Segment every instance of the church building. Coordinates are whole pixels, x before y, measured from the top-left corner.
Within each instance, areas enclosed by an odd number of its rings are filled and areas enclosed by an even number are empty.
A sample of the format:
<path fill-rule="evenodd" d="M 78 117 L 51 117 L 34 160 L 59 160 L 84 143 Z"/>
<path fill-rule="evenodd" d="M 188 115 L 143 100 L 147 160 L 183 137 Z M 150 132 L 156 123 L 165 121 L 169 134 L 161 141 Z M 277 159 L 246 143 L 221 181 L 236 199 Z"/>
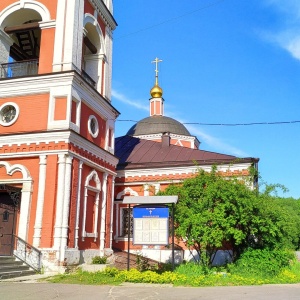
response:
<path fill-rule="evenodd" d="M 163 91 L 158 82 L 158 64 L 161 60 L 157 58 L 153 61 L 156 65 L 155 83 L 150 92 L 149 108 L 150 116 L 141 120 L 131 127 L 125 136 L 117 137 L 115 141 L 115 153 L 119 160 L 117 167 L 117 175 L 115 181 L 114 226 L 114 235 L 113 246 L 117 249 L 128 251 L 128 232 L 130 223 L 130 236 L 133 237 L 133 228 L 132 209 L 123 203 L 124 196 L 154 196 L 157 192 L 165 189 L 168 185 L 180 182 L 195 175 L 200 168 L 209 172 L 215 164 L 219 173 L 225 177 L 236 176 L 242 179 L 249 178 L 249 167 L 257 168 L 259 159 L 250 157 L 242 158 L 234 156 L 201 150 L 199 148 L 200 143 L 196 137 L 191 135 L 183 124 L 172 118 L 164 116 L 164 106 Z M 163 262 L 170 261 L 171 257 L 170 247 L 154 245 L 148 246 L 134 245 L 131 237 L 129 248 L 132 252 L 142 254 L 149 258 Z M 188 259 L 189 252 L 181 242 L 181 250 L 178 255 L 183 259 Z M 252 182 L 250 189 L 255 186 L 257 182 Z"/>
<path fill-rule="evenodd" d="M 111 104 L 112 46 L 112 34 L 117 25 L 113 17 L 112 0 L 0 0 L 0 219 L 0 256 L 15 255 L 38 270 L 43 266 L 45 271 L 61 271 L 66 266 L 87 262 L 95 255 L 110 255 L 112 251 L 112 233 L 114 185 L 118 160 L 114 154 L 114 125 L 119 113 Z"/>
<path fill-rule="evenodd" d="M 67 267 L 91 262 L 94 256 L 113 256 L 114 249 L 126 250 L 128 246 L 128 222 L 132 217 L 131 211 L 122 203 L 124 196 L 152 196 L 172 183 L 194 176 L 199 167 L 210 172 L 212 165 L 217 165 L 220 173 L 227 177 L 234 175 L 242 178 L 249 175 L 249 166 L 257 167 L 258 158 L 239 158 L 235 156 L 199 150 L 200 141 L 180 122 L 164 115 L 163 91 L 158 82 L 158 59 L 153 60 L 156 65 L 155 83 L 150 92 L 149 110 L 151 115 L 143 119 L 130 128 L 125 136 L 115 138 L 115 122 L 120 113 L 111 103 L 112 55 L 113 33 L 117 25 L 113 15 L 113 0 L 0 0 L 0 256 L 15 256 L 39 272 L 42 267 L 45 272 L 63 272 Z M 152 249 L 143 249 L 130 241 L 130 248 L 160 261 L 168 261 L 169 255 L 165 247 L 156 247 L 154 256 Z"/>

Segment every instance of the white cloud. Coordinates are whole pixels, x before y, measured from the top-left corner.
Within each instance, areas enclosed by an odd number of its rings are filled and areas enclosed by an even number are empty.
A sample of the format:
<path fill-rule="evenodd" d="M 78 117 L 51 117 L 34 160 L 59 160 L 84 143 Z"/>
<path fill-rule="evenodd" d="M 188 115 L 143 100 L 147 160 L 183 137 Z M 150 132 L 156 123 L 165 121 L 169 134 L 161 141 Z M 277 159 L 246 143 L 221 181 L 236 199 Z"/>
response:
<path fill-rule="evenodd" d="M 293 57 L 299 60 L 300 60 L 300 34 L 298 33 L 294 33 L 293 35 L 291 31 L 285 31 L 287 32 L 282 32 L 275 37 L 275 41 L 283 48 L 289 52 Z M 299 31 L 300 33 L 300 29 L 299 27 Z"/>
<path fill-rule="evenodd" d="M 199 140 L 204 142 L 211 147 L 212 147 L 221 153 L 226 154 L 234 155 L 240 157 L 246 157 L 250 156 L 247 153 L 224 142 L 220 139 L 208 134 L 196 127 L 191 125 L 186 125 L 186 128 L 189 130 L 191 134 L 196 136 Z"/>
<path fill-rule="evenodd" d="M 300 0 L 265 0 L 265 3 L 274 9 L 278 11 L 278 20 L 281 24 L 281 29 L 276 32 L 270 32 L 264 33 L 264 37 L 268 40 L 275 43 L 290 53 L 296 59 L 300 60 Z"/>
<path fill-rule="evenodd" d="M 128 98 L 123 94 L 113 89 L 112 91 L 112 95 L 115 99 L 134 107 L 139 109 L 149 111 L 149 107 L 145 105 L 140 103 L 139 101 L 130 99 Z"/>

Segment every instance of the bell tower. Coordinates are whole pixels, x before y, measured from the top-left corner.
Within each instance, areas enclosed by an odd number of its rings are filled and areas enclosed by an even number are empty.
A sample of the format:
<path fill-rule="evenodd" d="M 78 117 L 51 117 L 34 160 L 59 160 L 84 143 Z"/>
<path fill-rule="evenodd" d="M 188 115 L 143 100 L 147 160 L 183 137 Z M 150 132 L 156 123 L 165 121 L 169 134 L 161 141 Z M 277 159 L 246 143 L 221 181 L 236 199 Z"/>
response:
<path fill-rule="evenodd" d="M 13 234 L 41 251 L 43 259 L 42 263 L 46 271 L 60 270 L 67 265 L 87 261 L 93 256 L 111 252 L 113 189 L 117 159 L 114 155 L 114 130 L 115 120 L 120 113 L 111 105 L 112 47 L 113 32 L 117 25 L 114 19 L 112 0 L 0 0 L 0 186 L 21 189 L 19 208 Z M 2 197 L 0 191 L 0 207 Z"/>

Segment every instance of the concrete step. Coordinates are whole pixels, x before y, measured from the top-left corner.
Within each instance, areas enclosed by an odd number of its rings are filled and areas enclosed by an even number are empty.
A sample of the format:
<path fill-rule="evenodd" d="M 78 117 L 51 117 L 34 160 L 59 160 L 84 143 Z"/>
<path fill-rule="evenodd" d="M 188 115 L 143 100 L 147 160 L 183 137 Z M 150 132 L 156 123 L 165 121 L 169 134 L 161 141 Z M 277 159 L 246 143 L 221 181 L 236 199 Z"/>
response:
<path fill-rule="evenodd" d="M 9 261 L 3 261 L 5 262 L 0 261 L 0 269 L 3 265 L 3 267 L 7 266 L 12 265 L 16 266 L 23 265 L 23 262 L 21 261 L 16 260 L 13 260 Z"/>
<path fill-rule="evenodd" d="M 28 269 L 27 270 L 15 271 L 4 272 L 0 272 L 0 280 L 2 280 L 12 278 L 24 276 L 35 275 L 36 273 L 35 271 Z"/>
<path fill-rule="evenodd" d="M 10 263 L 15 261 L 15 257 L 11 256 L 0 256 L 0 264 Z"/>
<path fill-rule="evenodd" d="M 16 271 L 20 270 L 20 271 L 24 270 L 28 270 L 30 268 L 27 265 L 23 264 L 21 263 L 23 262 L 19 262 L 22 264 L 14 264 L 0 265 L 0 274 L 4 272 L 12 271 Z"/>
<path fill-rule="evenodd" d="M 17 260 L 15 257 L 5 256 L 0 256 L 0 280 L 18 277 L 23 276 L 33 275 L 37 273 L 28 266 L 21 261 Z"/>

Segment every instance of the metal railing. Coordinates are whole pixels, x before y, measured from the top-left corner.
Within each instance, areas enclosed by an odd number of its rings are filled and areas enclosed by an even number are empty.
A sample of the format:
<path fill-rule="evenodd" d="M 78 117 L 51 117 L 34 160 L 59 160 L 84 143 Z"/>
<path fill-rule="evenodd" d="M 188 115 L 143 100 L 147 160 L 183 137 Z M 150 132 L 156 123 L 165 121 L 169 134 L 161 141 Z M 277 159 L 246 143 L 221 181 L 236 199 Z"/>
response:
<path fill-rule="evenodd" d="M 19 237 L 15 235 L 13 235 L 13 255 L 31 267 L 35 270 L 39 272 L 41 271 L 41 260 L 42 254 L 40 250 L 29 244 L 25 241 Z"/>
<path fill-rule="evenodd" d="M 1 64 L 1 78 L 8 78 L 19 77 L 38 74 L 38 65 L 39 61 L 36 59 L 32 60 L 28 60 L 13 62 Z"/>

